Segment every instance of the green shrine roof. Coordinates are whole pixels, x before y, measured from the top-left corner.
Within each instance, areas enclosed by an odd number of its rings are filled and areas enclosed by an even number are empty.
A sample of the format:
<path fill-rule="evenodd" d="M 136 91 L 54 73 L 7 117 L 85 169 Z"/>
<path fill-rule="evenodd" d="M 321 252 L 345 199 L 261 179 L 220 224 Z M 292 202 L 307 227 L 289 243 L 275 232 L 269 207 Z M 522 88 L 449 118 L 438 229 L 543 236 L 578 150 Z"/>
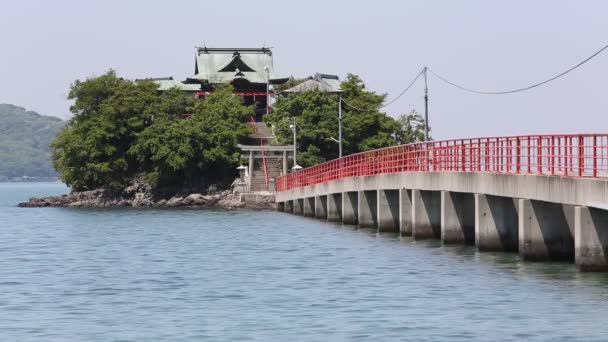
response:
<path fill-rule="evenodd" d="M 206 81 L 212 84 L 225 83 L 229 83 L 236 79 L 245 79 L 253 83 L 267 83 L 269 78 L 270 83 L 284 83 L 288 78 L 283 78 L 276 75 L 274 70 L 272 53 L 269 48 L 210 48 L 202 47 L 197 49 L 197 54 L 195 62 L 195 75 L 188 79 L 193 80 Z"/>
<path fill-rule="evenodd" d="M 317 73 L 315 76 L 291 88 L 282 91 L 282 93 L 298 93 L 306 91 L 314 90 L 318 90 L 322 92 L 335 93 L 341 93 L 342 91 L 340 82 L 338 76 L 333 75 L 321 74 Z"/>

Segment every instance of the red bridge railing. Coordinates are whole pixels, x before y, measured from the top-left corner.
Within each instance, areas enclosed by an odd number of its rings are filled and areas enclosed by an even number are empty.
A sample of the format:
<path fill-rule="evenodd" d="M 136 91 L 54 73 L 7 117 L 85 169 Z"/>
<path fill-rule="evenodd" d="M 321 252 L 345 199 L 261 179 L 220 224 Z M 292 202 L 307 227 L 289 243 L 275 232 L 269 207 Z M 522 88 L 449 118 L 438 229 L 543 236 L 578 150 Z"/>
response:
<path fill-rule="evenodd" d="M 333 160 L 286 175 L 277 178 L 277 188 L 279 192 L 350 177 L 407 172 L 481 172 L 507 174 L 529 174 L 556 175 L 574 177 L 608 177 L 608 133 L 595 134 L 526 135 L 522 136 L 491 137 L 460 139 L 419 143 L 390 147 L 351 155 Z"/>

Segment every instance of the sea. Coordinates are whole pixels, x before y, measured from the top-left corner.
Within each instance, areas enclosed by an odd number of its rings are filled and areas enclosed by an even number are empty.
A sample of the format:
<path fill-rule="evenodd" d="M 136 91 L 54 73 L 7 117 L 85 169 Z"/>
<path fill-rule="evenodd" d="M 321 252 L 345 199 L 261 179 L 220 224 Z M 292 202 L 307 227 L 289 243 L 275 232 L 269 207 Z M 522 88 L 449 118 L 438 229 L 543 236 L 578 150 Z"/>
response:
<path fill-rule="evenodd" d="M 15 205 L 33 196 L 62 194 L 70 191 L 62 183 L 0 183 L 0 341 L 377 341 L 608 341 L 608 274 L 578 273 L 572 263 L 542 263 L 522 262 L 515 253 L 480 253 L 470 246 L 447 247 L 436 241 L 416 241 L 398 236 L 271 211 L 204 209 L 146 209 L 20 208 Z"/>

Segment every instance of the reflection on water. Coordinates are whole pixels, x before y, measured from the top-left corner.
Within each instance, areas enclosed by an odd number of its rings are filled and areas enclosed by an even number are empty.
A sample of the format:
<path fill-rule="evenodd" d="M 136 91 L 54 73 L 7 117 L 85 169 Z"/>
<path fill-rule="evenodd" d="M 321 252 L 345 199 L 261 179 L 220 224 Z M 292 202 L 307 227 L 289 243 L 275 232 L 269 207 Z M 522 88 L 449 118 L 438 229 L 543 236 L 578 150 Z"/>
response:
<path fill-rule="evenodd" d="M 66 192 L 59 184 L 0 184 L 0 341 L 145 341 L 256 340 L 279 341 L 304 340 L 328 341 L 339 340 L 516 341 L 604 341 L 608 330 L 603 323 L 608 313 L 608 276 L 604 274 L 578 273 L 573 264 L 521 262 L 516 253 L 479 253 L 469 246 L 444 246 L 436 240 L 413 241 L 409 238 L 273 212 L 209 210 L 129 209 L 20 209 L 13 204 L 30 196 Z"/>

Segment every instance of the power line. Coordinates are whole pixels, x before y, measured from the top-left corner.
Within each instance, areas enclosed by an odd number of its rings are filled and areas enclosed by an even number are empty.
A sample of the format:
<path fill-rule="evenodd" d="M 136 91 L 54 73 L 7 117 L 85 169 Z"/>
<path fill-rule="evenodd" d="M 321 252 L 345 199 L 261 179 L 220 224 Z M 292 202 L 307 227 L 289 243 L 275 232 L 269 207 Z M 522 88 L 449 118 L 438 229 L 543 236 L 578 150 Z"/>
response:
<path fill-rule="evenodd" d="M 559 78 L 567 74 L 581 66 L 589 61 L 607 49 L 608 49 L 608 44 L 601 49 L 579 63 L 563 72 L 555 76 L 541 82 L 525 87 L 512 90 L 495 92 L 493 91 L 482 91 L 471 89 L 450 81 L 433 71 L 432 69 L 428 68 L 430 72 L 441 80 L 446 83 L 462 90 L 470 92 L 479 94 L 492 95 L 498 95 L 515 93 L 524 91 L 532 89 L 540 86 L 550 82 Z"/>
<path fill-rule="evenodd" d="M 343 99 L 341 101 L 345 104 L 353 109 L 360 111 L 364 111 L 379 110 L 388 106 L 396 101 L 408 91 L 414 84 L 424 72 L 423 68 L 415 77 L 407 87 L 396 97 L 390 101 L 376 109 L 366 109 L 360 108 L 349 103 Z"/>

